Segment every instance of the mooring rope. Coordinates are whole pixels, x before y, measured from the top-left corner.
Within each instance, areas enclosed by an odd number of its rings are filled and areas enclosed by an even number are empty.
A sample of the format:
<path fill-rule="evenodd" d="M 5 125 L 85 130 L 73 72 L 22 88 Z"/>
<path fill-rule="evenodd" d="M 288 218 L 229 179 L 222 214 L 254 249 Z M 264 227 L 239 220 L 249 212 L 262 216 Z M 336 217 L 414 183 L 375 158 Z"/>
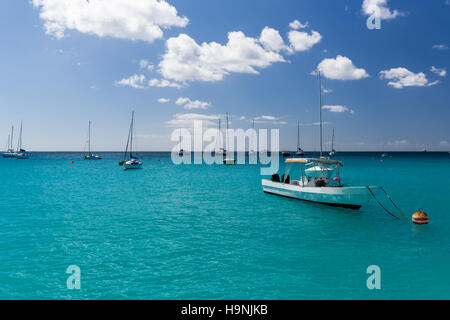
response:
<path fill-rule="evenodd" d="M 380 187 L 381 189 L 385 194 L 390 201 L 393 205 L 398 211 L 405 219 L 405 220 L 409 220 L 408 219 L 406 216 L 394 202 L 387 192 L 385 190 L 383 187 Z"/>
<path fill-rule="evenodd" d="M 368 189 L 372 196 L 376 201 L 388 214 L 397 219 L 400 220 L 400 218 L 395 215 L 388 210 L 376 197 L 375 195 L 369 186 L 366 186 L 367 190 Z"/>

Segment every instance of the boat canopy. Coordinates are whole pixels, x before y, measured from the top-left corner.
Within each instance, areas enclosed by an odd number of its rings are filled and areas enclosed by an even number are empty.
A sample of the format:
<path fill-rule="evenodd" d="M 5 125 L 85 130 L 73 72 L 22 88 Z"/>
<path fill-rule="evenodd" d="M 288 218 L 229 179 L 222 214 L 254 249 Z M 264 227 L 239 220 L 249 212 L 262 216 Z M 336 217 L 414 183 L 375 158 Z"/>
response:
<path fill-rule="evenodd" d="M 330 165 L 334 165 L 343 167 L 344 165 L 344 163 L 342 161 L 334 160 L 323 158 L 319 159 L 307 158 L 294 158 L 292 159 L 288 159 L 287 158 L 286 163 L 312 163 Z"/>

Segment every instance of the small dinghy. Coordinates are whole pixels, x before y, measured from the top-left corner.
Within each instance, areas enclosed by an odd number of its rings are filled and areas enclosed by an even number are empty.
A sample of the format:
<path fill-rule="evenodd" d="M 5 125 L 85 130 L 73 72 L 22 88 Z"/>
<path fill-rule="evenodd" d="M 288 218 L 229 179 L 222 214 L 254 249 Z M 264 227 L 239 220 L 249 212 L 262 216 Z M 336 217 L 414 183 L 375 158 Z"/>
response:
<path fill-rule="evenodd" d="M 125 159 L 119 162 L 119 166 L 123 166 L 125 171 L 127 170 L 136 169 L 141 169 L 143 164 L 142 162 L 137 159 L 137 157 L 133 156 L 132 149 L 133 143 L 134 121 L 134 110 L 132 113 L 132 117 L 129 132 L 125 153 L 124 157 Z"/>

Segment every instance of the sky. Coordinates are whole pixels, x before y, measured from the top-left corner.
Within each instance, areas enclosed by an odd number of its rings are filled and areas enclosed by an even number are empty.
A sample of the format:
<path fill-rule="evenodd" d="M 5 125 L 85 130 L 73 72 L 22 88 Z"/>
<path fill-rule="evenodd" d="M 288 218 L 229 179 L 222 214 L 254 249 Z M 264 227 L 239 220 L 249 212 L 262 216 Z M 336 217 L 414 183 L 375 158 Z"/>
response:
<path fill-rule="evenodd" d="M 119 151 L 125 148 L 131 112 L 135 110 L 137 150 L 170 151 L 176 143 L 170 141 L 171 133 L 178 128 L 189 128 L 195 119 L 203 119 L 206 126 L 216 127 L 218 116 L 224 121 L 226 112 L 230 113 L 230 127 L 249 129 L 254 119 L 256 129 L 280 129 L 280 149 L 295 150 L 297 142 L 297 121 L 301 123 L 301 147 L 306 150 L 317 150 L 319 146 L 319 112 L 317 70 L 321 70 L 325 149 L 330 149 L 331 133 L 335 128 L 335 148 L 339 151 L 393 151 L 450 150 L 450 94 L 448 76 L 450 49 L 450 0 L 390 0 L 250 0 L 246 1 L 228 0 L 134 0 L 2 0 L 0 4 L 0 89 L 0 149 L 5 147 L 12 124 L 17 128 L 23 119 L 23 146 L 29 151 L 72 151 L 84 149 L 88 130 L 88 120 L 92 121 L 92 148 L 98 151 Z M 380 17 L 380 29 L 369 29 L 366 21 L 375 15 Z"/>

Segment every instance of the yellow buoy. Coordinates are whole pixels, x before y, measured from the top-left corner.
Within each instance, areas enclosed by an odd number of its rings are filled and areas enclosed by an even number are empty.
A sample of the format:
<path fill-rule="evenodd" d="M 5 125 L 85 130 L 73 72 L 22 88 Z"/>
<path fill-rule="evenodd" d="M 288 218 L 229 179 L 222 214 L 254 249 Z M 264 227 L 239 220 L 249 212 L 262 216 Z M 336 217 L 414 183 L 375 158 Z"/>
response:
<path fill-rule="evenodd" d="M 413 223 L 418 224 L 428 224 L 429 222 L 429 218 L 427 214 L 421 210 L 419 210 L 419 211 L 413 214 L 412 219 Z"/>

